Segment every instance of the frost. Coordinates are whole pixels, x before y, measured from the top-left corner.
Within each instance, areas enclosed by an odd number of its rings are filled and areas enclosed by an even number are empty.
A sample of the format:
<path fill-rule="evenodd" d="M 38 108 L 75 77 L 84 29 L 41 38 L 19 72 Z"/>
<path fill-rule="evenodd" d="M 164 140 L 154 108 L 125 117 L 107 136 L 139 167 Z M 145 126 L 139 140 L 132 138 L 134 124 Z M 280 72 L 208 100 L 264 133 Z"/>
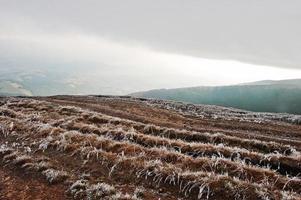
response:
<path fill-rule="evenodd" d="M 13 149 L 8 147 L 6 144 L 2 144 L 0 147 L 0 155 L 5 155 L 10 153 L 14 150 Z"/>
<path fill-rule="evenodd" d="M 177 111 L 185 115 L 195 116 L 201 118 L 205 117 L 215 119 L 233 120 L 254 122 L 257 123 L 276 121 L 281 122 L 285 122 L 295 124 L 301 124 L 301 115 L 297 115 L 282 113 L 274 113 L 254 112 L 237 109 L 233 108 L 229 108 L 220 106 L 199 104 L 193 104 L 166 100 L 148 99 L 145 102 L 149 105 L 155 107 L 163 108 L 168 110 Z M 139 98 L 134 100 L 139 101 Z"/>
<path fill-rule="evenodd" d="M 47 181 L 52 184 L 53 183 L 61 182 L 65 180 L 68 176 L 68 175 L 65 171 L 61 171 L 53 169 L 48 169 L 42 172 L 42 174 L 46 176 Z"/>
<path fill-rule="evenodd" d="M 20 155 L 22 156 L 18 156 L 14 159 L 13 164 L 18 165 L 22 165 L 26 163 L 28 163 L 32 161 L 32 158 L 30 156 L 24 155 Z"/>
<path fill-rule="evenodd" d="M 44 151 L 47 150 L 48 147 L 50 143 L 54 140 L 52 136 L 49 136 L 41 142 L 39 146 L 39 149 Z"/>
<path fill-rule="evenodd" d="M 112 186 L 105 183 L 89 184 L 89 182 L 88 181 L 84 179 L 80 179 L 75 182 L 70 186 L 69 190 L 73 197 L 76 198 L 91 200 L 96 200 L 100 199 L 107 200 L 127 200 L 125 199 L 132 200 L 137 200 L 137 198 L 131 197 L 131 196 L 127 194 L 125 195 L 120 192 L 117 191 L 115 187 Z"/>
<path fill-rule="evenodd" d="M 116 189 L 112 186 L 109 185 L 105 183 L 97 183 L 99 184 L 94 184 L 89 187 L 88 186 L 87 193 L 88 200 L 94 200 L 109 196 L 110 196 L 116 193 Z"/>
<path fill-rule="evenodd" d="M 134 194 L 133 198 L 136 199 L 142 199 L 145 195 L 145 188 L 143 187 L 137 187 L 134 192 Z"/>

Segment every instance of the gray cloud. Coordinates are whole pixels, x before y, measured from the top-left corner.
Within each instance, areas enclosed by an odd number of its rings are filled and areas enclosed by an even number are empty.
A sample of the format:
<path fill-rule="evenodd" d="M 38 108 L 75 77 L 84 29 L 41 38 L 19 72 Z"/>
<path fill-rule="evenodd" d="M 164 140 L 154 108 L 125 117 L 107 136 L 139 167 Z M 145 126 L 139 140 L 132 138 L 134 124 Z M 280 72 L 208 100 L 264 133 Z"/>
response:
<path fill-rule="evenodd" d="M 0 1 L 0 94 L 11 90 L 14 94 L 29 91 L 34 95 L 71 94 L 126 94 L 137 91 L 162 88 L 186 87 L 204 85 L 224 85 L 268 79 L 275 80 L 297 78 L 301 78 L 301 58 L 299 54 L 301 47 L 299 38 L 301 17 L 299 12 L 301 3 L 297 1 L 263 0 L 246 1 L 240 0 L 219 1 L 215 0 L 206 1 L 196 0 L 183 1 L 177 0 L 143 1 L 145 0 L 109 1 L 93 0 L 28 0 L 24 1 L 18 0 Z M 271 67 L 266 65 L 276 66 L 279 68 Z"/>
<path fill-rule="evenodd" d="M 11 31 L 22 32 L 28 25 L 36 27 L 38 31 L 43 32 L 61 33 L 74 31 L 97 35 L 114 40 L 138 44 L 162 51 L 202 57 L 222 59 L 232 59 L 259 64 L 291 68 L 301 68 L 301 36 L 301 2 L 297 0 L 286 1 L 282 0 L 256 0 L 252 1 L 236 0 L 223 1 L 213 0 L 193 0 L 187 1 L 175 0 L 146 1 L 142 0 L 112 1 L 88 0 L 77 1 L 71 0 L 58 0 L 54 1 L 44 0 L 28 0 L 24 1 L 16 0 L 6 1 L 2 0 L 0 8 L 0 21 L 1 27 L 0 32 Z"/>

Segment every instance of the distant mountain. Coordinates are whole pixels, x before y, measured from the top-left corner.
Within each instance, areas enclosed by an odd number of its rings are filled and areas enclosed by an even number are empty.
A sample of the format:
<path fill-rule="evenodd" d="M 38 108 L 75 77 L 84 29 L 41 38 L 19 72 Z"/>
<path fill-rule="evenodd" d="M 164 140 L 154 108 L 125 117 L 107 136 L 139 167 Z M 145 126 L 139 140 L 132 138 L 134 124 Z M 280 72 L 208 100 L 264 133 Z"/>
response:
<path fill-rule="evenodd" d="M 238 84 L 241 85 L 289 85 L 294 86 L 301 87 L 301 79 L 289 79 L 287 80 L 265 80 L 253 82 Z"/>
<path fill-rule="evenodd" d="M 58 76 L 48 73 L 36 72 L 12 71 L 10 72 L 2 73 L 0 76 L 0 96 L 24 96 L 43 95 L 60 94 L 59 91 L 66 91 L 67 83 L 65 85 L 55 81 Z"/>
<path fill-rule="evenodd" d="M 17 82 L 6 80 L 0 80 L 0 96 L 32 96 L 32 92 L 24 87 L 22 84 L 20 84 Z"/>
<path fill-rule="evenodd" d="M 24 70 L 12 70 L 7 72 L 0 72 L 0 95 L 3 96 L 46 96 L 64 94 L 77 94 L 81 91 L 86 91 L 85 88 L 79 87 L 77 78 L 71 78 L 67 72 L 58 71 L 60 72 L 47 70 L 39 71 L 35 71 L 33 70 L 28 72 Z"/>
<path fill-rule="evenodd" d="M 6 67 L 2 67 L 0 62 L 0 96 L 41 96 L 62 95 L 66 94 L 73 95 L 107 94 L 122 95 L 134 91 L 132 88 L 135 88 L 136 83 L 133 78 L 128 78 L 123 81 L 125 86 L 120 88 L 120 83 L 118 74 L 114 73 L 107 74 L 107 73 L 98 74 L 80 67 L 62 67 L 52 68 L 50 67 L 46 69 L 46 67 L 40 69 L 27 67 L 31 70 L 26 70 L 26 68 L 18 67 L 12 68 Z"/>
<path fill-rule="evenodd" d="M 292 80 L 282 80 L 278 81 L 268 80 L 261 81 L 236 85 L 226 86 L 210 87 L 206 86 L 186 88 L 150 90 L 152 91 L 139 92 L 131 94 L 131 96 L 139 97 L 165 99 L 200 104 L 205 104 L 225 106 L 260 112 L 283 112 L 297 114 L 301 114 L 301 79 L 294 79 Z"/>

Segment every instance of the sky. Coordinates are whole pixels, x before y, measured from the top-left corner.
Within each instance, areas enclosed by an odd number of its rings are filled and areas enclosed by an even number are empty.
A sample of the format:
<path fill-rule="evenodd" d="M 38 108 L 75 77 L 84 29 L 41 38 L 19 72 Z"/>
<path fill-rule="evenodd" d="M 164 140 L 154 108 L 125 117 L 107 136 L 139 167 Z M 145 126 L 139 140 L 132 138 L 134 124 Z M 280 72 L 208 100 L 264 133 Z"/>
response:
<path fill-rule="evenodd" d="M 240 0 L 229 0 L 225 1 L 211 0 L 132 0 L 122 1 L 112 0 L 108 1 L 98 0 L 0 0 L 0 74 L 8 73 L 25 72 L 29 74 L 38 72 L 44 74 L 44 78 L 50 78 L 59 83 L 64 84 L 77 89 L 76 93 L 82 94 L 91 93 L 125 94 L 142 90 L 161 88 L 173 88 L 206 85 L 227 85 L 269 79 L 277 80 L 284 79 L 301 78 L 301 25 L 301 2 L 297 0 L 256 0 L 252 1 Z"/>

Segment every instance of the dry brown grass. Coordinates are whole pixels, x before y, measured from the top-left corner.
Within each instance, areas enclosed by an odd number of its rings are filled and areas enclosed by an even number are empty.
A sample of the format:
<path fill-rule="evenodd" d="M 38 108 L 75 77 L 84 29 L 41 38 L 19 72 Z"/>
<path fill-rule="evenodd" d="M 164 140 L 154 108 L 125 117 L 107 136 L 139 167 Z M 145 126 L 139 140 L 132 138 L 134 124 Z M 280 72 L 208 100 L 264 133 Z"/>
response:
<path fill-rule="evenodd" d="M 177 198 L 191 199 L 299 199 L 301 194 L 301 180 L 298 174 L 301 170 L 301 160 L 300 153 L 291 146 L 276 142 L 268 142 L 236 137 L 218 133 L 205 133 L 188 130 L 164 127 L 106 115 L 101 113 L 87 110 L 73 106 L 61 106 L 45 101 L 13 98 L 0 106 L 0 128 L 1 140 L 0 155 L 3 165 L 9 166 L 41 175 L 51 184 L 66 184 L 69 188 L 69 194 L 76 199 L 152 199 L 163 194 L 157 193 L 158 188 L 168 194 L 163 197 L 169 200 Z M 141 185 L 146 189 L 138 189 Z"/>

